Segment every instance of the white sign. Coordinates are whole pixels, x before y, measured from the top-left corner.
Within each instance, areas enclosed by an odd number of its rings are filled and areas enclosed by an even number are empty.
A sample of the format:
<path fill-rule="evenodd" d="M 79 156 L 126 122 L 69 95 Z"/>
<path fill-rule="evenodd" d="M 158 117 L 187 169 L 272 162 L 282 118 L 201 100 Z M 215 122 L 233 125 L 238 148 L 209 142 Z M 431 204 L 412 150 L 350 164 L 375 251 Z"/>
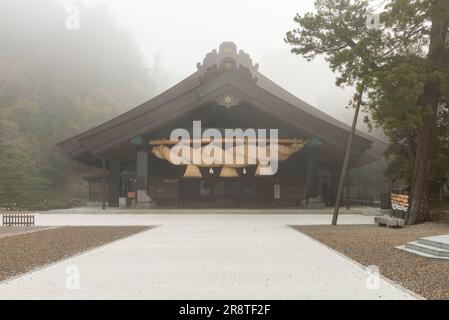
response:
<path fill-rule="evenodd" d="M 274 184 L 274 199 L 280 199 L 280 185 L 278 184 Z"/>

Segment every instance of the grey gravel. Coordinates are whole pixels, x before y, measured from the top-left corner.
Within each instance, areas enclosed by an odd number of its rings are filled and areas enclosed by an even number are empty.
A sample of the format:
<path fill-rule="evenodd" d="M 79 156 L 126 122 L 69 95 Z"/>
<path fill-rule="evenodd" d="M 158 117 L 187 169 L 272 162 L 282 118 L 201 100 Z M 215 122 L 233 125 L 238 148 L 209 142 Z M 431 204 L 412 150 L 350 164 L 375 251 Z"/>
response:
<path fill-rule="evenodd" d="M 423 237 L 449 234 L 449 224 L 425 223 L 418 225 L 405 227 L 401 229 L 396 229 L 366 225 L 344 225 L 332 227 L 327 225 L 305 226 L 294 226 L 295 229 L 312 237 L 326 245 L 342 253 L 352 259 L 366 266 L 373 265 L 378 266 L 381 274 L 393 281 L 428 299 L 449 299 L 449 262 L 428 259 L 394 249 L 394 247 Z"/>
<path fill-rule="evenodd" d="M 74 255 L 107 243 L 116 240 L 124 238 L 139 232 L 152 228 L 147 226 L 85 226 L 87 227 L 70 226 L 43 230 L 41 231 L 5 237 L 0 238 L 0 281 L 30 271 L 39 267 Z"/>

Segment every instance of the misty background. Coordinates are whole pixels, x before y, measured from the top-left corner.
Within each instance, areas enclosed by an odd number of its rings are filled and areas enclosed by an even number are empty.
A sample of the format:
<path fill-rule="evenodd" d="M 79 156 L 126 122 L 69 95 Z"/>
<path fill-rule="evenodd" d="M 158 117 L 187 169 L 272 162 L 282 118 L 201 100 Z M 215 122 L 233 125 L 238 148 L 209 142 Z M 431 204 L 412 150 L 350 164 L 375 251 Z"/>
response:
<path fill-rule="evenodd" d="M 79 166 L 62 155 L 55 144 L 120 114 L 150 99 L 196 71 L 196 63 L 201 62 L 205 55 L 224 41 L 233 41 L 260 65 L 259 71 L 300 98 L 338 119 L 350 124 L 353 112 L 345 108 L 353 93 L 351 88 L 342 89 L 335 86 L 334 76 L 322 58 L 309 62 L 290 53 L 290 47 L 283 42 L 285 33 L 295 27 L 293 19 L 296 13 L 302 14 L 313 9 L 313 0 L 212 1 L 200 0 L 191 1 L 97 0 L 64 1 L 60 0 L 0 0 L 0 207 L 57 201 L 64 179 Z M 79 29 L 67 29 L 67 19 L 71 12 L 66 9 L 72 5 L 79 9 Z M 358 128 L 364 127 L 361 115 Z"/>
<path fill-rule="evenodd" d="M 226 1 L 202 0 L 188 1 L 176 0 L 156 1 L 134 0 L 83 0 L 84 5 L 96 6 L 101 5 L 110 10 L 119 26 L 130 31 L 142 53 L 145 64 L 150 68 L 156 66 L 160 68 L 159 75 L 164 77 L 157 87 L 159 92 L 175 84 L 196 71 L 196 63 L 201 62 L 207 52 L 217 48 L 222 41 L 234 41 L 240 49 L 245 50 L 260 67 L 259 71 L 295 95 L 338 119 L 348 123 L 352 122 L 352 111 L 344 109 L 354 92 L 350 89 L 342 89 L 335 86 L 335 78 L 322 57 L 311 62 L 290 53 L 290 47 L 283 40 L 286 32 L 296 27 L 292 18 L 298 13 L 303 14 L 314 9 L 314 0 L 266 0 L 252 1 L 230 0 Z M 82 10 L 80 14 L 82 28 Z"/>

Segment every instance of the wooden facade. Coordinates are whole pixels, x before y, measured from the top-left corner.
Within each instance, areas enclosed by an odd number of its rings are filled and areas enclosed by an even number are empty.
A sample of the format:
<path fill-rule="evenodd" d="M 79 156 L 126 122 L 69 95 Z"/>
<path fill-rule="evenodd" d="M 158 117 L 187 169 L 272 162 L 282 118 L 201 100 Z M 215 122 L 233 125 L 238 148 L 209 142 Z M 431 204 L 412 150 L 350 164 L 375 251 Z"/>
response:
<path fill-rule="evenodd" d="M 99 126 L 58 144 L 69 157 L 101 168 L 104 159 L 107 172 L 107 200 L 110 206 L 149 207 L 186 207 L 190 208 L 241 207 L 299 207 L 318 208 L 334 202 L 337 175 L 342 160 L 349 131 L 349 127 L 314 108 L 286 91 L 261 74 L 249 56 L 230 42 L 225 42 L 208 54 L 195 73 L 158 96 L 139 106 Z M 181 128 L 192 131 L 192 122 L 201 120 L 203 129 L 214 128 L 221 130 L 232 128 L 278 129 L 280 139 L 293 138 L 307 140 L 308 144 L 290 158 L 279 163 L 279 171 L 273 176 L 255 176 L 255 165 L 237 169 L 238 176 L 230 178 L 220 177 L 220 168 L 201 168 L 201 178 L 183 178 L 185 166 L 176 166 L 155 156 L 151 151 L 150 140 L 169 138 L 172 129 Z M 355 166 L 379 159 L 387 145 L 362 133 L 357 132 L 354 140 L 351 164 Z"/>

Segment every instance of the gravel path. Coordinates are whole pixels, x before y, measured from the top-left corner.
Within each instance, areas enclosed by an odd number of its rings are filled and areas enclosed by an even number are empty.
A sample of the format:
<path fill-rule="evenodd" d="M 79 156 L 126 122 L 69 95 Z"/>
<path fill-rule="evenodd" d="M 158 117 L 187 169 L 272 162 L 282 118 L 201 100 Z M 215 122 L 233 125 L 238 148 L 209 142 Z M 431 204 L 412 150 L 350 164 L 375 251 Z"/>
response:
<path fill-rule="evenodd" d="M 330 223 L 332 216 L 321 214 L 316 215 L 196 214 L 156 214 L 152 215 L 138 214 L 66 215 L 51 214 L 39 216 L 39 221 L 46 225 L 67 224 L 132 224 L 161 225 L 153 230 L 147 231 L 64 260 L 47 267 L 0 284 L 0 299 L 222 299 L 412 299 L 417 297 L 382 279 L 379 288 L 375 289 L 367 287 L 368 272 L 364 268 L 306 236 L 292 229 L 289 225 L 320 224 Z M 67 278 L 66 267 L 74 265 L 79 268 L 80 288 L 76 290 L 68 290 L 65 285 Z M 359 215 L 342 215 L 340 223 L 371 223 L 373 218 Z"/>
<path fill-rule="evenodd" d="M 444 224 L 427 223 L 419 225 L 406 227 L 401 229 L 381 228 L 369 225 L 341 225 L 336 227 L 326 226 L 295 226 L 294 228 L 312 237 L 358 262 L 366 266 L 373 265 L 378 266 L 382 275 L 429 299 L 449 299 L 449 262 L 427 259 L 394 249 L 394 246 L 400 245 L 428 236 L 440 235 L 449 233 L 449 226 Z"/>
<path fill-rule="evenodd" d="M 23 273 L 62 259 L 118 239 L 124 238 L 133 234 L 149 229 L 149 227 L 138 226 L 112 227 L 104 226 L 106 227 L 64 227 L 48 229 L 41 231 L 9 236 L 0 238 L 0 281 Z"/>

